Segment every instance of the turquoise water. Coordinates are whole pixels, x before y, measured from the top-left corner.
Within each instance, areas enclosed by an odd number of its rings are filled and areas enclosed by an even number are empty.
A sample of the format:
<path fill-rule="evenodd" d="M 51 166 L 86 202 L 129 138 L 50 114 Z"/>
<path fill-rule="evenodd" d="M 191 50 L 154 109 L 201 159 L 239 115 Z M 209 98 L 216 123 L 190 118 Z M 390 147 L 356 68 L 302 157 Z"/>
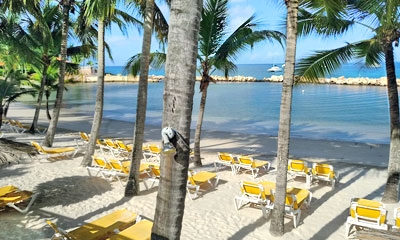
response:
<path fill-rule="evenodd" d="M 316 139 L 325 139 L 377 143 L 389 143 L 389 120 L 386 87 L 323 85 L 316 85 L 308 84 L 295 86 L 294 90 L 292 120 L 292 137 Z M 281 93 L 281 83 L 272 83 L 259 82 L 255 83 L 223 83 L 211 84 L 209 88 L 204 119 L 204 129 L 211 131 L 224 131 L 277 136 Z M 108 83 L 105 87 L 105 98 L 104 117 L 133 122 L 135 121 L 137 84 L 127 83 Z M 93 114 L 96 88 L 96 84 L 70 84 L 64 98 L 65 107 L 72 109 L 79 114 Z M 162 98 L 164 83 L 150 83 L 148 89 L 147 124 L 160 126 L 162 117 Z M 198 86 L 196 83 L 192 127 L 195 128 L 200 98 Z"/>
<path fill-rule="evenodd" d="M 340 69 L 333 74 L 332 73 L 332 77 L 338 77 L 342 76 L 349 77 L 360 77 L 379 78 L 386 75 L 385 66 L 383 65 L 377 68 L 367 68 L 362 64 L 353 63 L 351 64 L 346 64 Z M 236 75 L 247 76 L 255 77 L 257 79 L 261 79 L 275 75 L 283 75 L 283 72 L 279 72 L 273 73 L 266 71 L 274 65 L 270 64 L 238 64 L 237 67 L 238 67 L 237 72 L 231 74 L 232 76 Z M 124 71 L 122 66 L 110 66 L 105 69 L 107 73 L 111 73 L 116 75 L 119 74 L 127 75 Z M 166 75 L 163 69 L 159 70 L 151 69 L 150 72 L 151 75 Z M 400 63 L 396 63 L 396 69 L 399 74 L 400 72 Z M 217 71 L 212 74 L 217 75 L 223 76 L 222 72 Z M 282 63 L 275 65 L 281 67 Z"/>

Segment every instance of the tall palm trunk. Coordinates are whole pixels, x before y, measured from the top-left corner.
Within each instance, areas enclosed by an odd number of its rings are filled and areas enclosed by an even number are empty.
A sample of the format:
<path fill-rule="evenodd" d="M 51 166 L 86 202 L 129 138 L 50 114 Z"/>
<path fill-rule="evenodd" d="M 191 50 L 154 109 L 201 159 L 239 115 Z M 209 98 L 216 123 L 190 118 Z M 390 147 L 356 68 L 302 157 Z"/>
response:
<path fill-rule="evenodd" d="M 150 53 L 151 41 L 154 17 L 154 0 L 147 0 L 146 3 L 144 26 L 144 30 L 140 68 L 140 74 L 139 85 L 137 95 L 137 99 L 135 127 L 133 137 L 133 148 L 132 152 L 130 170 L 127 185 L 125 189 L 125 196 L 130 197 L 139 194 L 139 177 L 140 161 L 142 157 L 142 149 L 144 134 L 147 100 L 148 75 L 150 59 Z"/>
<path fill-rule="evenodd" d="M 390 112 L 390 151 L 388 169 L 388 173 L 387 182 L 385 187 L 385 191 L 383 197 L 383 201 L 389 203 L 397 203 L 398 201 L 399 175 L 400 177 L 400 131 L 399 112 L 398 91 L 396 79 L 392 41 L 386 45 L 385 50 L 385 57 L 387 77 L 387 83 Z"/>
<path fill-rule="evenodd" d="M 104 52 L 105 48 L 104 41 L 105 36 L 104 32 L 105 28 L 105 24 L 104 19 L 99 19 L 98 22 L 98 70 L 96 98 L 95 110 L 94 115 L 90 136 L 89 143 L 86 150 L 84 157 L 80 165 L 85 167 L 91 165 L 91 158 L 95 150 L 97 137 L 98 139 L 99 130 L 101 126 L 103 110 L 104 96 L 104 85 L 105 63 L 105 56 Z"/>
<path fill-rule="evenodd" d="M 60 63 L 59 80 L 55 103 L 53 111 L 53 117 L 49 125 L 43 144 L 46 146 L 51 147 L 53 143 L 60 114 L 64 88 L 64 83 L 66 64 L 67 51 L 67 47 L 69 20 L 69 15 L 71 4 L 71 0 L 62 0 L 63 13 L 62 33 L 60 57 L 61 57 Z"/>
<path fill-rule="evenodd" d="M 287 41 L 285 63 L 284 80 L 282 86 L 282 93 L 280 111 L 280 116 L 278 138 L 277 160 L 278 162 L 276 180 L 276 192 L 274 198 L 274 208 L 272 212 L 272 216 L 270 230 L 271 234 L 277 236 L 282 236 L 284 233 L 284 221 L 285 205 L 287 181 L 287 171 L 289 152 L 290 130 L 292 98 L 292 93 L 294 81 L 295 59 L 296 50 L 297 30 L 298 0 L 286 0 L 287 10 Z"/>
<path fill-rule="evenodd" d="M 194 148 L 195 158 L 194 162 L 195 166 L 202 166 L 200 150 L 200 142 L 202 126 L 205 108 L 207 94 L 208 86 L 207 86 L 202 90 L 202 94 L 200 104 L 198 119 L 196 127 L 194 144 Z"/>
<path fill-rule="evenodd" d="M 49 103 L 50 91 L 48 90 L 47 89 L 45 93 L 46 97 L 46 109 L 47 119 L 50 120 L 51 120 L 51 117 L 49 107 Z"/>
<path fill-rule="evenodd" d="M 43 55 L 43 59 L 42 57 L 43 62 L 43 66 L 41 83 L 36 105 L 34 117 L 29 132 L 33 134 L 34 134 L 36 130 L 40 112 L 43 95 L 43 94 L 45 90 L 46 81 L 47 77 L 48 61 L 47 55 Z"/>
<path fill-rule="evenodd" d="M 174 144 L 177 150 L 175 157 L 171 158 L 162 159 L 161 164 L 161 176 L 158 190 L 156 207 L 152 232 L 152 239 L 170 239 L 168 240 L 180 239 L 185 202 L 190 149 L 189 147 L 191 118 L 192 114 L 196 67 L 196 63 L 198 48 L 198 34 L 200 22 L 200 18 L 203 4 L 201 0 L 175 0 L 171 2 L 170 21 L 166 67 L 166 76 L 164 90 L 163 123 L 164 128 L 168 126 L 180 133 L 180 137 L 176 137 Z"/>
<path fill-rule="evenodd" d="M 0 101 L 0 130 L 2 126 L 3 114 L 3 106 Z"/>

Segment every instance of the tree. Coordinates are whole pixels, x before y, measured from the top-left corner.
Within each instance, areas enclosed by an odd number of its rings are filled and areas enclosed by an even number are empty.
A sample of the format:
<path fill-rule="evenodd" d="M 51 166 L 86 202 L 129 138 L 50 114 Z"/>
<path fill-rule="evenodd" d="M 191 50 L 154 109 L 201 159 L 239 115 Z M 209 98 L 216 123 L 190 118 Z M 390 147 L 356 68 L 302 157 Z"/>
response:
<path fill-rule="evenodd" d="M 284 0 L 287 8 L 287 17 L 286 36 L 287 36 L 286 49 L 284 77 L 282 87 L 282 91 L 278 137 L 277 162 L 278 160 L 276 180 L 276 192 L 274 196 L 274 208 L 272 211 L 272 215 L 270 229 L 271 234 L 277 236 L 282 236 L 284 233 L 284 220 L 286 195 L 287 179 L 287 171 L 289 152 L 290 129 L 292 98 L 292 93 L 294 81 L 295 61 L 297 33 L 298 0 Z"/>
<path fill-rule="evenodd" d="M 139 177 L 140 161 L 142 157 L 142 149 L 144 134 L 145 120 L 146 116 L 147 96 L 148 75 L 150 58 L 150 50 L 154 16 L 154 0 L 147 0 L 146 4 L 144 20 L 144 30 L 140 68 L 140 76 L 137 96 L 136 117 L 133 139 L 133 143 L 130 170 L 127 184 L 125 190 L 125 196 L 130 197 L 138 194 L 140 190 L 139 187 Z"/>
<path fill-rule="evenodd" d="M 50 122 L 43 144 L 44 146 L 52 147 L 55 135 L 60 114 L 64 88 L 64 84 L 66 64 L 67 50 L 68 35 L 69 27 L 69 17 L 70 11 L 74 4 L 74 0 L 60 0 L 60 5 L 62 8 L 62 33 L 61 40 L 60 61 L 59 82 L 53 112 L 53 117 Z"/>
<path fill-rule="evenodd" d="M 198 46 L 198 32 L 200 21 L 202 6 L 202 0 L 175 0 L 171 2 L 170 25 L 168 36 L 168 45 L 166 67 L 166 74 L 164 90 L 163 127 L 169 126 L 177 131 L 180 137 L 173 142 L 176 149 L 176 154 L 174 158 L 162 159 L 161 164 L 161 177 L 157 196 L 157 200 L 153 226 L 152 231 L 152 239 L 179 239 L 182 225 L 186 192 L 190 149 L 188 144 L 190 139 L 190 129 L 193 101 L 196 67 L 196 62 Z"/>
<path fill-rule="evenodd" d="M 339 35 L 352 26 L 357 25 L 365 27 L 368 31 L 373 33 L 373 37 L 362 41 L 351 43 L 339 48 L 323 51 L 319 51 L 315 54 L 301 60 L 299 64 L 298 72 L 305 80 L 314 81 L 321 77 L 331 74 L 342 65 L 353 59 L 364 59 L 367 66 L 376 66 L 384 59 L 386 65 L 387 83 L 390 114 L 390 149 L 388 169 L 388 176 L 382 201 L 391 203 L 398 202 L 398 192 L 400 173 L 400 132 L 399 111 L 398 94 L 393 53 L 393 44 L 398 47 L 398 40 L 400 37 L 400 24 L 398 20 L 400 19 L 399 1 L 373 0 L 355 0 L 348 3 L 347 7 L 352 11 L 343 12 L 338 16 L 329 19 L 321 14 L 303 11 L 304 22 L 301 26 L 302 30 L 312 31 L 309 29 L 314 29 L 316 33 L 325 36 Z"/>

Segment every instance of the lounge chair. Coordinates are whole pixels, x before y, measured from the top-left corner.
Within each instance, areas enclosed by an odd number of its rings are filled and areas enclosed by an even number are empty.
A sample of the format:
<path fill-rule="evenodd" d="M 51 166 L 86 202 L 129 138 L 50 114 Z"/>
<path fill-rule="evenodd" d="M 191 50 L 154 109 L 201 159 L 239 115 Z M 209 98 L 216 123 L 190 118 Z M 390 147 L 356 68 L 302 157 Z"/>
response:
<path fill-rule="evenodd" d="M 17 188 L 13 186 L 8 186 L 0 188 L 0 208 L 11 207 L 21 213 L 27 213 L 34 202 L 38 195 L 37 193 L 35 194 L 29 191 L 21 191 Z M 17 206 L 21 203 L 26 202 L 30 199 L 30 200 L 25 208 L 26 209 L 22 209 Z"/>
<path fill-rule="evenodd" d="M 159 183 L 160 177 L 160 166 L 158 165 L 149 164 L 149 176 L 151 176 L 147 179 L 145 180 L 153 182 L 149 188 L 150 190 L 154 185 L 155 183 Z"/>
<path fill-rule="evenodd" d="M 364 199 L 356 198 L 352 198 L 350 206 L 350 214 L 347 218 L 346 226 L 345 231 L 345 237 L 348 238 L 351 228 L 353 225 L 357 226 L 370 228 L 380 230 L 388 230 L 388 225 L 385 223 L 386 221 L 387 212 L 384 204 L 380 202 Z"/>
<path fill-rule="evenodd" d="M 295 227 L 296 229 L 299 224 L 301 215 L 301 207 L 304 206 L 308 208 L 310 205 L 312 197 L 312 193 L 309 190 L 300 188 L 293 188 L 293 187 L 287 189 L 285 207 L 285 215 L 293 218 L 294 229 Z M 274 200 L 275 189 L 271 189 L 271 198 L 272 204 Z M 272 210 L 274 204 L 268 205 L 270 206 Z"/>
<path fill-rule="evenodd" d="M 91 171 L 95 171 L 97 173 L 93 176 L 97 176 L 99 174 L 101 174 L 106 178 L 105 172 L 110 171 L 112 167 L 111 166 L 109 162 L 103 157 L 99 156 L 92 156 L 92 161 L 93 159 L 92 166 L 87 166 L 86 168 L 88 172 L 89 176 L 92 176 Z"/>
<path fill-rule="evenodd" d="M 14 120 L 10 119 L 7 119 L 8 125 L 11 130 L 17 133 L 20 133 L 19 128 L 18 129 L 17 125 Z"/>
<path fill-rule="evenodd" d="M 144 149 L 143 154 L 143 156 L 146 161 L 160 161 L 160 157 L 161 151 L 162 151 L 160 146 L 155 144 L 149 144 L 147 147 L 148 150 L 146 152 Z"/>
<path fill-rule="evenodd" d="M 260 206 L 264 217 L 267 218 L 269 209 L 270 209 L 269 205 L 271 204 L 270 197 L 271 196 L 270 189 L 275 187 L 275 183 L 265 182 L 256 183 L 244 181 L 240 181 L 240 186 L 242 194 L 241 196 L 236 196 L 234 199 L 236 210 L 239 210 L 243 206 L 250 203 L 255 204 Z"/>
<path fill-rule="evenodd" d="M 103 151 L 106 150 L 111 153 L 111 155 L 115 158 L 119 156 L 120 154 L 118 146 L 116 145 L 112 139 L 104 139 L 104 142 L 105 144 L 100 145 L 100 149 L 101 148 L 103 153 L 107 151 Z"/>
<path fill-rule="evenodd" d="M 91 240 L 104 239 L 111 236 L 115 234 L 115 231 L 121 231 L 125 229 L 137 221 L 138 216 L 134 213 L 125 209 L 121 209 L 113 212 L 92 222 L 79 227 L 69 232 L 67 232 L 59 227 L 55 224 L 50 221 L 46 221 L 51 227 L 55 232 L 55 233 L 51 239 L 58 240 L 61 236 L 63 239 L 74 240 Z"/>
<path fill-rule="evenodd" d="M 241 168 L 243 169 L 250 170 L 252 173 L 253 178 L 256 178 L 260 169 L 261 168 L 262 168 L 266 171 L 268 171 L 270 167 L 270 163 L 267 161 L 255 160 L 251 157 L 245 156 L 241 156 L 236 158 L 238 163 L 236 164 L 237 170 L 238 172 Z"/>
<path fill-rule="evenodd" d="M 214 188 L 218 185 L 219 179 L 219 177 L 214 173 L 209 172 L 205 172 L 205 171 L 197 173 L 193 171 L 189 171 L 188 175 L 187 190 L 189 198 L 192 200 L 198 197 L 198 192 L 199 194 L 200 189 L 203 185 L 208 183 L 209 184 Z M 192 191 L 194 191 L 193 195 Z M 212 181 L 213 179 L 214 183 Z"/>
<path fill-rule="evenodd" d="M 393 227 L 395 229 L 399 229 L 400 227 L 400 208 L 395 208 L 394 211 L 394 217 L 395 223 Z"/>
<path fill-rule="evenodd" d="M 300 176 L 301 177 L 305 177 L 306 179 L 306 184 L 307 188 L 310 188 L 311 182 L 311 174 L 310 170 L 306 161 L 300 160 L 295 160 L 289 159 L 288 164 L 288 174 L 292 175 L 294 177 Z"/>
<path fill-rule="evenodd" d="M 119 148 L 120 155 L 129 156 L 132 151 L 132 149 L 131 145 L 125 145 L 125 143 L 119 140 L 115 140 L 114 142 L 116 146 L 117 144 L 118 150 Z"/>
<path fill-rule="evenodd" d="M 317 163 L 313 163 L 312 168 L 311 183 L 315 180 L 316 180 L 328 182 L 331 184 L 332 191 L 335 187 L 335 186 L 337 179 L 337 175 L 334 171 L 334 169 L 332 165 Z"/>
<path fill-rule="evenodd" d="M 123 188 L 125 186 L 124 185 L 122 181 L 122 178 L 126 178 L 129 176 L 130 166 L 130 161 L 122 161 L 114 159 L 110 160 L 106 162 L 109 164 L 110 168 L 109 170 L 104 170 L 102 171 L 104 174 L 117 179 Z M 149 165 L 147 164 L 141 164 L 139 170 L 141 179 L 146 180 L 150 177 L 149 170 Z M 143 181 L 144 184 L 146 189 L 148 189 L 148 185 L 147 187 L 146 181 Z"/>
<path fill-rule="evenodd" d="M 214 165 L 217 172 L 218 170 L 218 165 L 223 166 L 227 166 L 231 168 L 233 174 L 236 174 L 236 162 L 232 154 L 226 153 L 222 153 L 218 152 L 218 158 L 214 163 Z"/>
<path fill-rule="evenodd" d="M 151 221 L 147 220 L 143 220 L 138 222 L 124 230 L 110 237 L 108 240 L 150 240 L 151 236 L 151 232 L 152 230 L 153 224 Z"/>
<path fill-rule="evenodd" d="M 14 120 L 15 124 L 15 126 L 21 131 L 18 133 L 23 133 L 30 130 L 30 126 L 25 126 L 21 124 L 18 120 Z M 44 134 L 46 132 L 47 128 L 40 128 L 38 127 L 34 130 L 37 130 L 35 131 L 41 134 Z"/>
<path fill-rule="evenodd" d="M 72 147 L 58 148 L 44 148 L 38 143 L 34 141 L 31 141 L 31 144 L 36 148 L 40 155 L 42 155 L 47 159 L 58 156 L 68 156 L 71 158 L 73 158 L 75 156 L 79 149 L 77 148 Z"/>

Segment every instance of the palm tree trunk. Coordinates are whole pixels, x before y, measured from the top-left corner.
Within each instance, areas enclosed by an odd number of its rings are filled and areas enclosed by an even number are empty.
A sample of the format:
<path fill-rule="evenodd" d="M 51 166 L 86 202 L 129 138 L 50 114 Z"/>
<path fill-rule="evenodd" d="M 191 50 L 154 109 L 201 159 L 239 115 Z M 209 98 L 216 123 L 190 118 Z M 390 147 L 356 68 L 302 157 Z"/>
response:
<path fill-rule="evenodd" d="M 196 128 L 195 137 L 194 148 L 195 158 L 194 162 L 195 166 L 202 166 L 200 150 L 200 144 L 201 132 L 204 114 L 205 107 L 207 94 L 208 86 L 203 89 L 201 99 L 199 111 L 199 114 Z"/>
<path fill-rule="evenodd" d="M 287 41 L 285 61 L 284 80 L 282 86 L 282 91 L 279 126 L 277 157 L 278 162 L 276 180 L 276 191 L 274 201 L 274 207 L 272 214 L 270 229 L 271 234 L 275 236 L 282 236 L 284 233 L 284 221 L 285 205 L 287 181 L 287 171 L 289 152 L 290 130 L 292 98 L 292 93 L 294 81 L 295 59 L 296 50 L 297 30 L 298 0 L 286 0 L 287 8 Z"/>
<path fill-rule="evenodd" d="M 0 130 L 2 126 L 3 114 L 3 104 L 2 106 L 0 102 Z"/>
<path fill-rule="evenodd" d="M 104 32 L 105 28 L 105 23 L 103 19 L 99 19 L 98 22 L 98 70 L 96 98 L 95 110 L 94 115 L 90 136 L 89 143 L 83 159 L 80 165 L 85 167 L 90 165 L 92 161 L 92 156 L 95 150 L 97 137 L 98 139 L 99 130 L 101 126 L 103 110 L 104 96 L 104 85 L 105 63 L 105 55 L 104 51 L 105 49 L 104 40 L 105 36 Z"/>
<path fill-rule="evenodd" d="M 152 232 L 152 239 L 170 239 L 168 240 L 180 239 L 185 202 L 190 150 L 189 144 L 190 140 L 190 131 L 196 70 L 196 64 L 198 48 L 198 34 L 203 3 L 203 0 L 175 0 L 171 2 L 170 21 L 166 67 L 166 74 L 164 90 L 163 127 L 169 126 L 180 133 L 180 137 L 175 137 L 174 145 L 177 151 L 174 158 L 161 159 L 161 177 L 158 190 L 156 207 Z"/>
<path fill-rule="evenodd" d="M 43 95 L 46 83 L 47 73 L 48 66 L 47 62 L 47 57 L 45 54 L 42 59 L 43 59 L 43 66 L 41 83 L 36 105 L 34 117 L 29 132 L 33 134 L 35 133 L 37 126 L 39 116 L 40 112 Z"/>
<path fill-rule="evenodd" d="M 388 173 L 387 182 L 385 187 L 385 191 L 382 200 L 386 203 L 398 203 L 398 194 L 400 171 L 400 131 L 399 112 L 398 91 L 396 79 L 392 41 L 391 43 L 386 44 L 385 51 L 385 57 L 387 76 L 387 83 L 388 93 L 390 112 L 390 151 L 388 169 Z"/>
<path fill-rule="evenodd" d="M 7 117 L 7 115 L 11 101 L 7 101 L 4 107 L 4 112 L 3 115 L 5 119 Z"/>
<path fill-rule="evenodd" d="M 47 119 L 50 120 L 51 120 L 51 117 L 49 107 L 49 102 L 50 92 L 51 91 L 47 90 L 45 96 L 46 94 L 46 109 Z"/>
<path fill-rule="evenodd" d="M 133 137 L 133 148 L 132 152 L 130 170 L 127 185 L 125 189 L 125 197 L 131 197 L 139 194 L 139 175 L 140 163 L 142 156 L 142 149 L 144 134 L 147 100 L 148 75 L 150 59 L 150 53 L 151 41 L 154 17 L 154 0 L 147 0 L 146 3 L 144 26 L 144 30 L 140 68 L 140 75 L 137 99 L 135 127 Z"/>
<path fill-rule="evenodd" d="M 61 107 L 63 95 L 64 87 L 64 82 L 66 65 L 67 49 L 68 32 L 69 22 L 69 14 L 71 5 L 70 4 L 70 0 L 62 0 L 63 13 L 62 34 L 60 57 L 61 57 L 60 63 L 59 80 L 55 103 L 53 111 L 53 117 L 49 125 L 43 144 L 48 147 L 52 147 L 54 139 L 59 118 Z"/>

